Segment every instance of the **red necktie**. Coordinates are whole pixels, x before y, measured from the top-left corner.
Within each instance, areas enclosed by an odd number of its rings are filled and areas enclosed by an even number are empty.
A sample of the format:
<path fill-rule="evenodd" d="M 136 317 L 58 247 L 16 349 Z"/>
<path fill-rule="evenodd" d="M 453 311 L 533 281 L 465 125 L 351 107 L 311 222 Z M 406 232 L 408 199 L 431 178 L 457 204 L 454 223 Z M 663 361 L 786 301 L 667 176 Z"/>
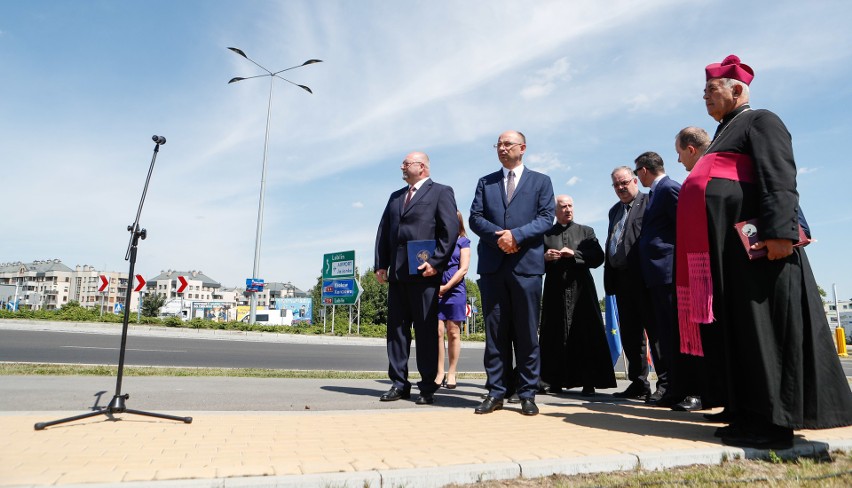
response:
<path fill-rule="evenodd" d="M 412 186 L 408 191 L 406 199 L 404 203 L 404 207 L 403 208 L 405 209 L 411 200 L 413 195 L 416 190 L 416 187 Z"/>

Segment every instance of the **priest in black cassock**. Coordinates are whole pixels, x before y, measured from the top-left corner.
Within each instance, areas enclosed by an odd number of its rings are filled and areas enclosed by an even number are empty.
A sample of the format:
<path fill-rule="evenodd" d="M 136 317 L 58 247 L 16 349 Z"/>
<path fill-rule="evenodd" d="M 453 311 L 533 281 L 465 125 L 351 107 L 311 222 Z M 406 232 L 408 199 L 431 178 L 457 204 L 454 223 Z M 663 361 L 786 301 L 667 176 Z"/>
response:
<path fill-rule="evenodd" d="M 590 269 L 599 267 L 604 261 L 604 254 L 592 228 L 573 222 L 573 199 L 566 195 L 558 195 L 556 199 L 556 224 L 544 235 L 545 257 L 545 276 L 539 338 L 541 353 L 541 378 L 543 383 L 549 386 L 549 393 L 559 393 L 564 388 L 582 387 L 583 396 L 593 396 L 596 388 L 613 388 L 617 386 L 596 289 Z"/>
<path fill-rule="evenodd" d="M 708 114 L 720 123 L 705 155 L 699 159 L 682 185 L 677 209 L 676 282 L 682 352 L 705 357 L 705 362 L 716 381 L 702 396 L 713 397 L 725 406 L 725 420 L 729 425 L 716 430 L 723 443 L 734 446 L 773 449 L 792 448 L 794 429 L 819 429 L 852 425 L 852 393 L 839 362 L 814 276 L 804 249 L 792 246 L 798 239 L 798 196 L 791 136 L 778 116 L 769 111 L 749 107 L 749 87 L 755 72 L 732 54 L 722 61 L 707 66 L 704 99 Z M 759 239 L 750 249 L 767 249 L 768 255 L 751 260 L 733 225 L 754 218 Z"/>

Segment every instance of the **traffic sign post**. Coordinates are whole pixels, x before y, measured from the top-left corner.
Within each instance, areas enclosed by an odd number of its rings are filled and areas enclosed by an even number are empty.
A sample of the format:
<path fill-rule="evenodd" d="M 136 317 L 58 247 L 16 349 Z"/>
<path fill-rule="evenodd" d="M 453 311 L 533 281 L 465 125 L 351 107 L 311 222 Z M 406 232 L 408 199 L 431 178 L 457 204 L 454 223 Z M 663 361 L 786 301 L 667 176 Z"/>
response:
<path fill-rule="evenodd" d="M 262 292 L 264 287 L 264 280 L 260 279 L 246 278 L 246 291 L 252 293 L 258 292 Z"/>
<path fill-rule="evenodd" d="M 357 281 L 353 278 L 345 279 L 323 280 L 322 289 L 322 303 L 325 305 L 353 305 L 358 301 L 363 291 L 360 287 Z"/>
<path fill-rule="evenodd" d="M 323 260 L 323 274 L 322 278 L 325 280 L 344 278 L 355 278 L 355 250 L 325 254 Z"/>

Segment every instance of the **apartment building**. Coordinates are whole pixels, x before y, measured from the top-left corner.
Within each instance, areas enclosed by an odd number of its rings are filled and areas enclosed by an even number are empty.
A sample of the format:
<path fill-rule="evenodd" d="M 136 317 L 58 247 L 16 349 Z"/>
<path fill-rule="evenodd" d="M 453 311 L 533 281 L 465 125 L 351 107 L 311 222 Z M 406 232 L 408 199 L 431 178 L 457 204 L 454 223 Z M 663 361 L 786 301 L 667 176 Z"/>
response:
<path fill-rule="evenodd" d="M 78 301 L 83 307 L 100 309 L 105 313 L 116 313 L 123 310 L 128 284 L 127 273 L 100 271 L 89 265 L 77 266 L 73 270 L 58 259 L 48 260 L 35 260 L 29 263 L 18 262 L 10 263 L 0 263 L 0 284 L 7 285 L 4 289 L 9 290 L 11 286 L 15 286 L 19 306 L 26 306 L 34 310 L 57 310 L 70 301 Z M 110 283 L 104 292 L 98 291 L 101 284 L 100 275 L 105 275 Z M 135 311 L 138 300 L 138 294 L 132 291 L 130 309 Z M 5 303 L 15 299 L 7 290 L 0 299 Z"/>
<path fill-rule="evenodd" d="M 838 300 L 836 307 L 834 300 L 830 301 L 824 302 L 824 308 L 830 326 L 833 330 L 839 325 L 843 328 L 848 340 L 850 339 L 849 334 L 852 334 L 852 300 Z"/>
<path fill-rule="evenodd" d="M 128 279 L 127 273 L 98 270 L 88 265 L 78 265 L 72 269 L 56 259 L 29 262 L 0 263 L 0 303 L 4 304 L 18 299 L 18 306 L 26 306 L 34 310 L 54 310 L 73 300 L 88 308 L 100 309 L 105 313 L 120 313 L 123 309 L 128 286 L 135 286 Z M 244 288 L 227 288 L 201 271 L 193 270 L 187 271 L 165 270 L 155 277 L 147 280 L 142 294 L 132 291 L 129 305 L 131 312 L 136 312 L 145 293 L 156 293 L 164 296 L 167 301 L 176 299 L 187 307 L 199 302 L 224 302 L 235 307 L 250 304 Z M 289 283 L 269 282 L 258 295 L 258 307 L 268 308 L 276 298 L 289 298 L 308 297 L 307 293 Z M 106 276 L 109 284 L 105 292 L 100 292 L 101 275 Z M 183 277 L 188 284 L 181 293 L 176 292 L 182 284 L 179 277 Z"/>

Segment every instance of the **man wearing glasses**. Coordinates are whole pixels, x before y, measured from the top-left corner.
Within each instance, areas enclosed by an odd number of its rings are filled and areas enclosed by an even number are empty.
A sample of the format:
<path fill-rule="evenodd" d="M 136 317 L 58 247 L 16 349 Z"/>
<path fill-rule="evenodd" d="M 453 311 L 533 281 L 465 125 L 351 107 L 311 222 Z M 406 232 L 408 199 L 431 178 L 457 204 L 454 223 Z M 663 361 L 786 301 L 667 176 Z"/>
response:
<path fill-rule="evenodd" d="M 503 407 L 504 398 L 516 390 L 521 403 L 521 414 L 536 415 L 539 411 L 534 400 L 539 385 L 540 361 L 537 331 L 542 293 L 542 276 L 545 272 L 543 236 L 554 224 L 554 195 L 551 179 L 547 176 L 524 167 L 522 159 L 526 149 L 525 136 L 518 131 L 507 131 L 500 135 L 495 146 L 502 168 L 479 179 L 469 217 L 470 229 L 479 236 L 478 253 L 479 284 L 485 315 L 486 339 L 484 361 L 487 377 L 488 396 L 474 411 L 478 414 L 487 414 Z M 513 374 L 513 345 L 518 375 Z"/>
<path fill-rule="evenodd" d="M 648 293 L 643 280 L 638 255 L 638 240 L 642 226 L 643 216 L 647 202 L 647 195 L 638 191 L 637 178 L 630 167 L 622 166 L 614 169 L 611 174 L 612 186 L 619 200 L 609 211 L 608 236 L 605 247 L 604 287 L 606 295 L 615 295 L 618 308 L 619 323 L 624 355 L 628 365 L 628 378 L 632 383 L 624 390 L 613 395 L 618 398 L 641 399 L 647 401 L 651 399 L 650 385 L 648 379 L 649 369 L 644 331 L 648 315 L 646 308 L 649 301 Z M 664 392 L 658 392 L 660 399 Z"/>
<path fill-rule="evenodd" d="M 379 398 L 382 402 L 410 398 L 411 384 L 408 379 L 408 363 L 412 338 L 411 329 L 413 325 L 417 340 L 417 367 L 420 374 L 418 405 L 434 404 L 433 395 L 440 385 L 434 382 L 437 372 L 438 291 L 443 273 L 450 259 L 458 237 L 457 209 L 452 188 L 435 182 L 430 178 L 430 164 L 428 156 L 420 151 L 407 155 L 400 168 L 407 185 L 391 194 L 380 223 L 376 237 L 374 269 L 378 282 L 389 284 L 388 293 L 387 348 L 389 364 L 388 372 L 392 387 Z M 426 249 L 423 261 L 412 274 L 409 264 L 409 241 L 434 241 L 434 249 Z"/>

